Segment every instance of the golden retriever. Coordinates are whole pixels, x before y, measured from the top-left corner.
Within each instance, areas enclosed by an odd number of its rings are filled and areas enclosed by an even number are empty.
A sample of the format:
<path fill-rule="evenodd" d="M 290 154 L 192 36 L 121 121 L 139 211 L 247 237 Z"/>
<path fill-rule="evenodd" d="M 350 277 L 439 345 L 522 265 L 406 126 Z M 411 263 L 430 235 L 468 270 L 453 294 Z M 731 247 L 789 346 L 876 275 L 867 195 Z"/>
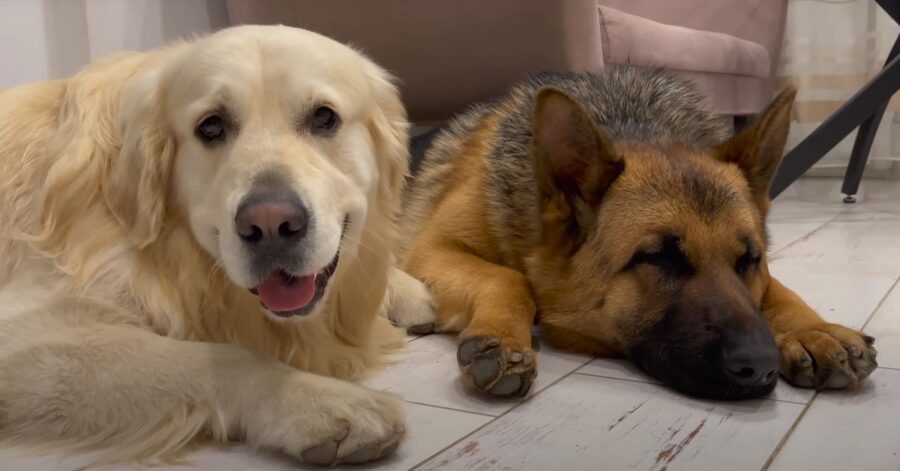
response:
<path fill-rule="evenodd" d="M 236 437 L 316 463 L 367 462 L 393 450 L 405 432 L 401 399 L 348 382 L 381 363 L 382 354 L 401 343 L 403 334 L 378 314 L 390 304 L 400 324 L 432 316 L 427 288 L 394 269 L 390 254 L 399 195 L 408 164 L 406 114 L 389 75 L 358 52 L 313 32 L 279 26 L 240 26 L 147 53 L 128 53 L 91 65 L 72 79 L 23 85 L 0 93 L 0 356 L 0 436 L 6 443 L 107 450 L 106 460 L 168 456 L 195 436 Z M 391 303 L 384 301 L 391 282 Z"/>

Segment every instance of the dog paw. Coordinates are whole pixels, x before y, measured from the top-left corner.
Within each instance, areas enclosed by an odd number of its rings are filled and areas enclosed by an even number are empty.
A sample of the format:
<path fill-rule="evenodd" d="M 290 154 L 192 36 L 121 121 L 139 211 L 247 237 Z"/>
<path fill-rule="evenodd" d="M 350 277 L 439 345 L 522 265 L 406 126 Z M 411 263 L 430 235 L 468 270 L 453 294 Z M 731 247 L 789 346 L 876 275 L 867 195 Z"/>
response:
<path fill-rule="evenodd" d="M 329 378 L 317 378 L 312 385 L 308 379 L 302 385 L 279 387 L 266 407 L 256 412 L 251 419 L 252 424 L 246 435 L 255 443 L 280 449 L 309 463 L 320 465 L 333 465 L 341 463 L 355 464 L 376 460 L 391 453 L 397 449 L 405 433 L 405 424 L 402 399 L 393 394 L 374 391 L 361 386 Z"/>
<path fill-rule="evenodd" d="M 463 375 L 463 381 L 470 386 L 482 392 L 497 396 L 507 396 L 511 395 L 524 396 L 529 390 L 536 376 L 536 361 L 535 354 L 530 348 L 526 349 L 512 348 L 496 337 L 477 336 L 461 340 L 456 356 Z"/>
<path fill-rule="evenodd" d="M 393 453 L 399 446 L 402 437 L 404 433 L 403 429 L 398 429 L 393 435 L 382 441 L 358 447 L 348 453 L 342 453 L 342 448 L 346 448 L 345 443 L 349 434 L 349 430 L 345 430 L 331 439 L 321 444 L 303 450 L 300 454 L 302 459 L 308 463 L 320 465 L 332 465 L 340 463 L 357 464 L 373 461 Z"/>
<path fill-rule="evenodd" d="M 785 333 L 776 337 L 781 353 L 781 375 L 795 386 L 821 389 L 841 389 L 855 387 L 877 367 L 876 357 L 877 353 L 873 346 L 874 338 L 837 324 L 822 323 L 811 327 Z"/>
<path fill-rule="evenodd" d="M 386 310 L 388 319 L 396 326 L 405 327 L 410 334 L 422 335 L 431 333 L 435 331 L 436 309 L 434 298 L 429 288 L 422 282 L 403 271 L 393 268 L 389 280 L 389 289 Z"/>

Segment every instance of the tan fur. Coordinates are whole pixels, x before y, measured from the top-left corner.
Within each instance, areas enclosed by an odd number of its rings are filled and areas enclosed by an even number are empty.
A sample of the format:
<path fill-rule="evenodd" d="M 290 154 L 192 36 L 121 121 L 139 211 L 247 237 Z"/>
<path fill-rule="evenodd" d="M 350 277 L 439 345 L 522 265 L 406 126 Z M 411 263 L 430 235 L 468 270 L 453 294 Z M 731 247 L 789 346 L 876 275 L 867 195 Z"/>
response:
<path fill-rule="evenodd" d="M 702 133 L 693 142 L 661 132 L 659 138 L 612 138 L 595 123 L 599 115 L 611 129 L 628 129 L 590 88 L 590 77 L 567 85 L 592 105 L 593 117 L 564 91 L 551 86 L 540 88 L 528 81 L 489 107 L 475 108 L 436 140 L 435 149 L 425 156 L 421 173 L 406 196 L 405 234 L 409 236 L 404 268 L 432 288 L 437 302 L 439 331 L 460 332 L 459 358 L 464 380 L 483 391 L 501 395 L 527 392 L 535 371 L 530 333 L 537 311 L 545 339 L 561 348 L 602 356 L 627 356 L 679 301 L 732 314 L 735 323 L 751 328 L 763 314 L 782 354 L 782 374 L 796 385 L 835 388 L 856 386 L 876 365 L 871 339 L 854 330 L 825 322 L 795 294 L 769 275 L 765 260 L 766 240 L 764 221 L 769 208 L 768 187 L 786 143 L 793 90 L 782 93 L 753 128 L 718 145 Z M 692 272 L 688 282 L 667 283 L 657 268 L 643 264 L 628 266 L 637 253 L 661 251 L 665 234 L 675 234 Z M 692 118 L 694 104 L 689 96 L 674 129 L 696 119 L 696 129 L 717 129 L 715 117 Z M 761 259 L 744 274 L 734 268 L 750 247 L 758 247 Z M 637 91 L 635 101 L 652 95 L 651 103 L 665 102 L 656 95 Z M 533 122 L 523 119 L 525 109 L 534 109 Z M 632 72 L 610 72 L 613 81 Z M 523 149 L 524 134 L 531 140 L 531 148 Z M 808 360 L 804 348 L 815 358 L 817 369 Z M 639 127 L 654 116 L 636 118 Z M 678 119 L 681 109 L 666 110 Z"/>
<path fill-rule="evenodd" d="M 32 443 L 39 439 L 59 446 L 112 447 L 114 459 L 164 456 L 202 432 L 219 439 L 234 435 L 299 456 L 304 449 L 336 439 L 340 445 L 335 461 L 362 447 L 395 443 L 403 429 L 399 399 L 319 375 L 354 380 L 383 363 L 383 354 L 401 344 L 401 336 L 380 313 L 388 281 L 400 189 L 407 167 L 405 112 L 388 75 L 359 54 L 313 33 L 282 27 L 240 27 L 152 52 L 124 54 L 92 65 L 71 79 L 20 86 L 0 94 L 0 395 L 0 435 L 11 442 Z M 319 193 L 330 191 L 361 195 L 354 205 L 366 216 L 345 236 L 337 269 L 319 312 L 298 322 L 278 321 L 261 312 L 258 299 L 226 275 L 229 249 L 192 230 L 196 211 L 221 211 L 235 188 L 220 185 L 244 185 L 251 174 L 269 165 Z M 244 157 L 217 164 L 193 150 L 192 122 L 184 122 L 186 104 L 172 96 L 188 97 L 198 79 L 217 81 L 247 93 L 256 118 L 246 116 Z M 342 125 L 354 136 L 323 143 L 298 137 L 282 106 L 300 104 L 321 92 L 304 77 L 304 67 L 317 67 L 341 79 L 327 83 L 329 93 L 353 106 Z M 280 82 L 284 88 L 268 89 L 261 80 L 285 80 L 285 76 L 267 77 L 255 63 L 277 66 L 298 83 Z M 304 155 L 323 153 L 341 161 L 344 168 L 311 167 Z M 190 170 L 212 165 L 242 177 L 214 181 Z M 200 194 L 223 194 L 196 207 L 180 188 L 195 189 L 204 186 Z M 411 291 L 401 287 L 393 296 L 403 298 Z M 295 93 L 287 104 L 278 93 Z M 408 300 L 413 307 L 429 300 Z"/>

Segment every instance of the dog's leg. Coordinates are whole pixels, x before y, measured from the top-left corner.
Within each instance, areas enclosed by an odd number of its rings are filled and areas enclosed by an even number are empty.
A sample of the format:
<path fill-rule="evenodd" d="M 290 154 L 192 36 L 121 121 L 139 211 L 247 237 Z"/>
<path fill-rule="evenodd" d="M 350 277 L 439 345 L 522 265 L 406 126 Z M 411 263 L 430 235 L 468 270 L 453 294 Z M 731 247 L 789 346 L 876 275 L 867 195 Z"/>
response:
<path fill-rule="evenodd" d="M 873 338 L 855 330 L 836 324 L 827 323 L 795 293 L 772 277 L 762 300 L 762 310 L 773 333 L 781 353 L 781 373 L 788 381 L 797 386 L 821 389 L 831 388 L 838 389 L 855 386 L 872 372 L 877 365 Z"/>
<path fill-rule="evenodd" d="M 506 267 L 494 264 L 450 244 L 422 244 L 413 248 L 407 261 L 408 272 L 432 287 L 437 303 L 437 328 L 442 331 L 460 331 L 460 344 L 458 348 L 458 359 L 464 381 L 481 391 L 496 395 L 526 395 L 534 379 L 536 370 L 535 355 L 531 345 L 531 331 L 535 313 L 535 306 L 527 279 L 522 273 Z"/>
<path fill-rule="evenodd" d="M 0 433 L 15 440 L 109 449 L 109 460 L 154 457 L 173 452 L 194 436 L 205 432 L 220 440 L 239 436 L 254 445 L 280 450 L 306 461 L 323 464 L 369 461 L 392 451 L 405 431 L 401 399 L 393 395 L 373 391 L 354 384 L 301 371 L 233 345 L 174 340 L 136 328 L 94 324 L 81 327 L 55 327 L 33 339 L 18 337 L 23 332 L 41 332 L 30 319 L 31 328 L 0 323 Z M 53 319 L 46 315 L 41 322 Z"/>
<path fill-rule="evenodd" d="M 388 291 L 385 297 L 382 311 L 393 324 L 406 328 L 409 333 L 419 335 L 431 333 L 435 330 L 436 310 L 434 298 L 430 290 L 424 283 L 401 270 L 397 268 L 391 268 L 388 277 Z"/>

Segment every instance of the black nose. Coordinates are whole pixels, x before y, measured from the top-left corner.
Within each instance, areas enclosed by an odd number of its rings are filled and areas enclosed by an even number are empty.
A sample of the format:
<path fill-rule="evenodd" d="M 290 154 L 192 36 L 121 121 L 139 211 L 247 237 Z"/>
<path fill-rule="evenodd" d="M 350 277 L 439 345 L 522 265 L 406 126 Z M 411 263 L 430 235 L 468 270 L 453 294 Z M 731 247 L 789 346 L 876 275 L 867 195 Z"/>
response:
<path fill-rule="evenodd" d="M 770 332 L 763 325 L 764 331 L 758 328 L 751 330 L 739 330 L 726 332 L 722 353 L 722 364 L 726 374 L 732 382 L 742 386 L 758 386 L 770 384 L 777 379 L 779 364 L 779 353 Z"/>
<path fill-rule="evenodd" d="M 240 205 L 235 217 L 235 226 L 238 234 L 247 246 L 252 248 L 261 247 L 285 248 L 294 244 L 305 236 L 308 223 L 308 217 L 307 210 L 299 199 L 291 198 L 255 198 L 251 197 Z"/>

